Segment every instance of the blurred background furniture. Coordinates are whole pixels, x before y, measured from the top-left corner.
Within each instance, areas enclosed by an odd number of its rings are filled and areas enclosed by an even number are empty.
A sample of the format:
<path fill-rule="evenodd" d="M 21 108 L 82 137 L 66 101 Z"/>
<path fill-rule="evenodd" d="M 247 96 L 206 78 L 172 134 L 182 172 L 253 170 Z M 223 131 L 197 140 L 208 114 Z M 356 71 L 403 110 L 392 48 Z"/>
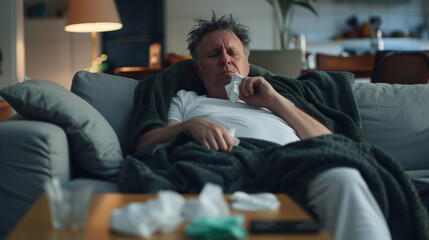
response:
<path fill-rule="evenodd" d="M 135 67 L 123 67 L 117 68 L 114 70 L 114 74 L 119 76 L 131 78 L 136 79 L 144 79 L 146 76 L 159 73 L 166 69 L 167 68 L 157 68 L 141 67 L 137 66 Z"/>
<path fill-rule="evenodd" d="M 385 83 L 416 84 L 427 84 L 429 77 L 429 51 L 379 51 L 376 53 L 371 82 L 375 83 L 380 82 Z"/>
<path fill-rule="evenodd" d="M 266 69 L 278 75 L 279 75 L 291 78 L 295 78 L 299 76 L 301 72 L 302 64 L 302 53 L 300 49 L 290 49 L 288 50 L 251 50 L 249 57 L 249 62 L 255 65 Z"/>
<path fill-rule="evenodd" d="M 11 110 L 11 106 L 5 101 L 1 101 L 0 99 L 0 122 L 3 121 L 7 120 L 9 118 Z"/>
<path fill-rule="evenodd" d="M 169 67 L 172 64 L 178 61 L 191 58 L 191 56 L 189 55 L 180 55 L 172 53 L 169 53 L 164 56 L 164 62 L 162 65 L 158 62 L 156 62 L 156 65 L 150 63 L 148 67 L 138 66 L 133 66 L 119 67 L 114 69 L 114 74 L 120 76 L 127 77 L 140 80 L 145 78 L 146 76 L 159 73 L 163 71 Z M 159 54 L 159 50 L 158 52 L 155 54 Z M 159 57 L 157 61 L 160 60 Z M 149 58 L 149 63 L 151 61 Z"/>
<path fill-rule="evenodd" d="M 372 70 L 374 63 L 374 55 L 370 54 L 358 55 L 350 56 L 332 55 L 317 53 L 316 56 L 316 69 L 312 70 L 327 71 L 343 71 L 352 72 L 355 76 L 355 78 L 370 78 L 372 74 Z"/>
<path fill-rule="evenodd" d="M 193 57 L 189 54 L 185 55 L 181 55 L 173 53 L 167 53 L 164 57 L 164 65 L 165 67 L 169 67 L 172 64 L 178 61 L 186 59 L 190 59 Z"/>

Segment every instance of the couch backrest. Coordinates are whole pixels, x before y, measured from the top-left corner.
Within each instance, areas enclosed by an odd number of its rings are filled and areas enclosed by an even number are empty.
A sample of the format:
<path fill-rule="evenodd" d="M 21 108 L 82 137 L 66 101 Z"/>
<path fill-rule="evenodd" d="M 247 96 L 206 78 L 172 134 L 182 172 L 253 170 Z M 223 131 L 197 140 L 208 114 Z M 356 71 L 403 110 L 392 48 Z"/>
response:
<path fill-rule="evenodd" d="M 398 84 L 372 83 L 354 83 L 352 87 L 361 114 L 363 131 L 366 138 L 369 142 L 379 147 L 388 153 L 407 170 L 429 170 L 429 85 L 425 84 L 403 85 Z"/>
<path fill-rule="evenodd" d="M 92 73 L 85 71 L 80 71 L 75 74 L 72 82 L 71 91 L 85 100 L 101 113 L 110 124 L 118 136 L 122 151 L 124 154 L 130 135 L 130 124 L 133 110 L 134 94 L 138 81 L 133 79 L 106 74 Z"/>

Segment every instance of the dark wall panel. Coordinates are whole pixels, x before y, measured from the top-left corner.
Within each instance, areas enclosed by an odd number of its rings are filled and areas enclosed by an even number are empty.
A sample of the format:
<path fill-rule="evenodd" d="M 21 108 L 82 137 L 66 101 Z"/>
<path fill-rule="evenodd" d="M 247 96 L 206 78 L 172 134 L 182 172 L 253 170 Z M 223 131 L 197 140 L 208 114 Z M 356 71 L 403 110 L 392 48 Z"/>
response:
<path fill-rule="evenodd" d="M 107 72 L 112 73 L 114 68 L 128 66 L 147 66 L 149 49 L 150 44 L 157 42 L 164 46 L 163 0 L 116 0 L 117 5 L 120 17 L 124 26 L 121 30 L 102 33 L 103 51 L 108 57 L 107 61 L 109 68 Z M 165 55 L 162 50 L 161 56 Z"/>

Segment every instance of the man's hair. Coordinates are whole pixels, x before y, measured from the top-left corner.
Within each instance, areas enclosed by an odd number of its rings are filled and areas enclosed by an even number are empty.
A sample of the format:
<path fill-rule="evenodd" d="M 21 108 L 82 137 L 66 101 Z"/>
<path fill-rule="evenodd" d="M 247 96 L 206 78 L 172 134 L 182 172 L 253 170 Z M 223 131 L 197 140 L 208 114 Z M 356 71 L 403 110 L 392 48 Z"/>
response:
<path fill-rule="evenodd" d="M 187 38 L 188 45 L 188 49 L 195 63 L 199 63 L 199 49 L 202 39 L 205 35 L 214 31 L 223 30 L 227 30 L 232 32 L 239 38 L 243 45 L 246 56 L 250 55 L 249 54 L 249 48 L 250 38 L 248 34 L 249 28 L 246 26 L 241 24 L 233 18 L 231 14 L 227 15 L 217 18 L 214 12 L 211 20 L 195 19 L 196 24 L 188 35 L 188 40 Z"/>

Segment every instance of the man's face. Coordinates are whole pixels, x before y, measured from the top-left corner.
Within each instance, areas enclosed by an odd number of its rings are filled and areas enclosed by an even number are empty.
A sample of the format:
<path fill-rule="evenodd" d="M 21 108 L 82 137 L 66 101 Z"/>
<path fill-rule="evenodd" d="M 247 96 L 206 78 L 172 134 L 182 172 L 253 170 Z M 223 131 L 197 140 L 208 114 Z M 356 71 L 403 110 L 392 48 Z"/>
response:
<path fill-rule="evenodd" d="M 248 58 L 245 54 L 243 44 L 234 33 L 226 30 L 220 30 L 209 33 L 203 37 L 199 49 L 199 63 L 196 64 L 196 70 L 200 78 L 203 82 L 207 91 L 207 96 L 210 97 L 226 99 L 227 95 L 224 86 L 231 82 L 232 74 L 236 72 L 245 77 L 248 75 L 250 66 L 248 62 Z"/>

